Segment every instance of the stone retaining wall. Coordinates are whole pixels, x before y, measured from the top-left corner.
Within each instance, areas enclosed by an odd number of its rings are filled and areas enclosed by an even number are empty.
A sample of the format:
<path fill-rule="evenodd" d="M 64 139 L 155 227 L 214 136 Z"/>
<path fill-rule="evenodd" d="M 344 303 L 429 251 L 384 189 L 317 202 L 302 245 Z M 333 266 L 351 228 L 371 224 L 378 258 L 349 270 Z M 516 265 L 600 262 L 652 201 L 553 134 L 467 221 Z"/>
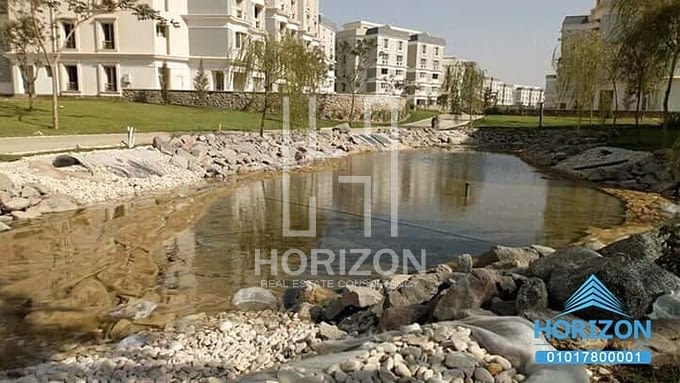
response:
<path fill-rule="evenodd" d="M 195 91 L 173 91 L 168 91 L 168 103 L 174 105 L 212 107 L 230 110 L 249 111 L 261 111 L 264 103 L 264 93 L 242 92 L 207 92 L 202 99 Z M 406 99 L 401 97 L 382 95 L 368 95 L 360 94 L 355 97 L 355 120 L 364 120 L 364 104 L 369 102 L 372 106 L 372 122 L 389 122 L 391 118 L 391 108 L 393 103 L 397 105 L 401 119 L 407 115 Z M 351 108 L 352 96 L 348 94 L 319 94 L 317 98 L 318 115 L 320 119 L 344 121 L 348 120 Z M 164 104 L 161 90 L 125 89 L 122 96 L 129 101 L 156 104 Z M 272 94 L 270 100 L 271 110 L 277 113 L 280 109 L 281 99 L 281 94 Z"/>

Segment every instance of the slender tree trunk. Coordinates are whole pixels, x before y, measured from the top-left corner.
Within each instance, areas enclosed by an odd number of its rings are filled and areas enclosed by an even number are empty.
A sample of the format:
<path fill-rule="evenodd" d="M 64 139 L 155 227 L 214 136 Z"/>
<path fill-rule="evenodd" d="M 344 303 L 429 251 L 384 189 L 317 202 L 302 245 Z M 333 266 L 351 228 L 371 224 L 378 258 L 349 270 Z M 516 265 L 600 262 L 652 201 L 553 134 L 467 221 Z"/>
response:
<path fill-rule="evenodd" d="M 263 137 L 264 135 L 264 128 L 267 111 L 268 107 L 268 103 L 269 93 L 267 89 L 265 89 L 264 100 L 263 107 L 260 124 L 260 136 Z"/>
<path fill-rule="evenodd" d="M 636 105 L 635 118 L 636 140 L 636 144 L 640 143 L 641 134 L 640 129 L 640 114 L 641 104 L 642 94 L 640 90 L 639 89 L 636 93 Z"/>
<path fill-rule="evenodd" d="M 350 128 L 354 120 L 355 100 L 356 98 L 356 90 L 354 89 L 352 90 L 351 103 L 349 118 L 349 120 Z"/>
<path fill-rule="evenodd" d="M 670 70 L 669 77 L 666 90 L 665 91 L 663 106 L 663 125 L 662 144 L 664 148 L 669 146 L 669 137 L 668 132 L 670 119 L 669 102 L 670 97 L 674 78 L 675 71 L 680 54 L 680 50 L 677 50 L 674 54 L 671 61 L 670 66 Z"/>
<path fill-rule="evenodd" d="M 616 128 L 617 121 L 619 109 L 618 90 L 616 80 L 613 80 L 613 94 L 615 106 L 612 125 L 615 130 Z"/>
<path fill-rule="evenodd" d="M 59 87 L 58 75 L 59 75 L 56 63 L 51 63 L 50 66 L 52 73 L 52 125 L 53 129 L 58 130 L 59 128 L 59 107 L 58 103 Z"/>
<path fill-rule="evenodd" d="M 35 99 L 33 90 L 30 90 L 28 94 L 28 103 L 29 101 L 28 111 L 30 112 L 34 110 L 34 101 Z"/>

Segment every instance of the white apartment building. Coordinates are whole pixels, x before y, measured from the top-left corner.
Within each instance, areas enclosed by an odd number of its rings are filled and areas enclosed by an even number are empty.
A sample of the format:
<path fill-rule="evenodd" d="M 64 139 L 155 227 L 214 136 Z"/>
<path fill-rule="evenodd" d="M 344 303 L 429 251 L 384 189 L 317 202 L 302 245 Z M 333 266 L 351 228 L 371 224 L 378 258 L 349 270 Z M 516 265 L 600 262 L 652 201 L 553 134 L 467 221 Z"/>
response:
<path fill-rule="evenodd" d="M 328 66 L 328 71 L 325 82 L 321 90 L 324 93 L 334 93 L 335 91 L 336 77 L 335 68 L 337 64 L 336 59 L 336 39 L 337 27 L 334 23 L 324 16 L 320 15 L 319 18 L 319 36 L 320 46 L 323 51 L 326 58 L 326 63 Z"/>
<path fill-rule="evenodd" d="M 364 21 L 357 21 L 343 25 L 343 30 L 337 33 L 337 43 L 347 42 L 352 45 L 363 39 L 371 39 L 375 41 L 375 48 L 370 52 L 366 70 L 360 77 L 362 85 L 357 91 L 363 93 L 407 96 L 412 104 L 425 106 L 435 104 L 440 92 L 445 44 L 444 40 L 416 30 Z M 351 61 L 352 57 L 338 57 L 336 91 L 341 92 L 348 92 L 350 87 L 343 80 L 346 71 L 351 71 L 355 64 Z"/>
<path fill-rule="evenodd" d="M 410 36 L 408 50 L 408 67 L 406 87 L 407 95 L 409 102 L 413 105 L 423 107 L 435 106 L 438 98 L 441 93 L 441 86 L 443 79 L 442 60 L 446 43 L 444 39 L 431 36 L 426 33 L 418 33 Z"/>
<path fill-rule="evenodd" d="M 540 103 L 544 101 L 543 93 L 544 95 L 543 89 L 539 87 L 527 86 L 516 86 L 514 93 L 514 106 L 526 107 L 530 108 L 534 108 L 538 107 Z"/>
<path fill-rule="evenodd" d="M 596 0 L 595 6 L 588 15 L 568 16 L 563 21 L 561 31 L 561 42 L 571 34 L 581 31 L 596 31 L 602 34 L 605 39 L 611 38 L 616 26 L 616 17 L 612 8 L 613 0 Z M 546 93 L 546 107 L 550 107 L 562 109 L 570 109 L 575 106 L 564 96 L 564 92 L 557 89 L 558 78 L 553 74 L 546 76 L 546 90 L 552 90 Z M 668 83 L 668 76 L 659 83 L 658 87 L 643 100 L 642 110 L 659 111 L 663 110 L 663 103 L 664 93 Z M 613 111 L 615 107 L 614 92 L 613 86 L 608 85 L 599 87 L 594 102 L 596 111 L 605 108 Z M 673 77 L 671 96 L 669 101 L 670 111 L 680 112 L 680 67 L 678 67 Z M 626 85 L 622 83 L 617 85 L 618 103 L 621 110 L 634 110 L 634 104 L 626 94 Z M 606 105 L 603 103 L 611 103 Z"/>
<path fill-rule="evenodd" d="M 58 36 L 64 47 L 58 73 L 59 91 L 60 95 L 91 96 L 119 96 L 124 89 L 160 89 L 164 64 L 169 70 L 169 90 L 191 90 L 201 60 L 210 77 L 210 89 L 216 91 L 262 91 L 261 79 L 256 75 L 248 78 L 235 63 L 247 38 L 261 38 L 268 34 L 280 37 L 284 33 L 294 35 L 316 46 L 320 45 L 319 0 L 139 0 L 159 10 L 164 17 L 178 22 L 178 27 L 164 26 L 152 21 L 140 21 L 132 14 L 125 12 L 101 15 L 89 22 L 78 26 L 69 41 L 63 41 L 74 27 L 74 16 L 65 8 L 56 14 Z M 7 94 L 25 94 L 21 73 L 10 51 L 8 55 L 10 71 L 0 73 L 0 92 Z M 36 94 L 50 94 L 52 89 L 52 72 L 42 65 L 38 70 Z M 333 40 L 332 29 L 325 29 L 326 42 Z M 335 56 L 328 49 L 329 60 Z M 331 41 L 325 46 L 335 46 Z"/>
<path fill-rule="evenodd" d="M 515 85 L 506 83 L 498 79 L 491 77 L 492 78 L 485 78 L 484 89 L 487 90 L 487 88 L 494 97 L 496 101 L 495 106 L 514 106 L 514 97 Z"/>

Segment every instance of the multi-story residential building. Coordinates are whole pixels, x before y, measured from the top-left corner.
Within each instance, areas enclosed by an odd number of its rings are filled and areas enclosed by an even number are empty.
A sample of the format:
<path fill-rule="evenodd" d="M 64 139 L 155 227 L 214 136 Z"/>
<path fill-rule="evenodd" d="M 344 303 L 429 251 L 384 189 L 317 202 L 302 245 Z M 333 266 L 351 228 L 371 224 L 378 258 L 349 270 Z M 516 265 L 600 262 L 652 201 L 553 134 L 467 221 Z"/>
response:
<path fill-rule="evenodd" d="M 358 21 L 345 24 L 342 31 L 338 32 L 337 37 L 338 46 L 344 42 L 353 45 L 361 39 L 370 39 L 374 41 L 375 46 L 369 53 L 365 72 L 360 75 L 362 85 L 357 91 L 361 93 L 370 93 L 392 95 L 407 95 L 413 105 L 433 105 L 440 93 L 445 41 L 416 30 L 364 21 Z M 338 57 L 337 75 L 338 81 L 335 89 L 339 92 L 349 92 L 349 86 L 345 83 L 346 75 L 357 64 L 350 55 L 342 55 L 346 57 Z"/>
<path fill-rule="evenodd" d="M 57 34 L 64 47 L 57 75 L 60 95 L 120 95 L 123 89 L 160 89 L 162 78 L 169 78 L 168 88 L 174 90 L 191 90 L 201 61 L 209 75 L 211 91 L 243 91 L 262 90 L 261 80 L 258 75 L 247 76 L 235 62 L 248 39 L 260 39 L 268 34 L 279 37 L 284 33 L 296 36 L 314 46 L 322 45 L 319 38 L 322 29 L 318 13 L 320 0 L 139 0 L 160 11 L 163 17 L 177 21 L 178 27 L 167 26 L 151 21 L 140 21 L 128 11 L 101 15 L 86 23 L 77 25 L 73 14 L 64 6 L 57 14 Z M 21 74 L 15 58 L 9 51 L 9 70 L 0 72 L 0 91 L 6 94 L 24 94 L 24 87 Z M 47 67 L 36 68 L 38 75 L 35 86 L 37 94 L 49 94 L 52 90 L 52 73 Z M 326 47 L 335 47 L 327 25 L 324 31 L 327 40 Z M 331 60 L 335 56 L 327 48 L 327 57 Z M 65 37 L 73 30 L 72 38 L 64 42 Z M 332 89 L 333 84 L 327 84 L 327 89 Z"/>
<path fill-rule="evenodd" d="M 328 71 L 325 82 L 322 87 L 321 92 L 326 93 L 331 93 L 335 92 L 336 77 L 335 68 L 337 64 L 336 59 L 336 40 L 337 26 L 332 21 L 321 15 L 319 17 L 319 35 L 320 47 L 323 51 L 326 58 L 326 63 L 328 66 Z"/>
<path fill-rule="evenodd" d="M 563 20 L 560 41 L 568 39 L 571 34 L 586 31 L 594 31 L 600 33 L 605 40 L 614 37 L 613 33 L 616 29 L 616 16 L 612 6 L 614 0 L 596 0 L 596 4 L 588 15 L 568 16 Z M 613 84 L 598 87 L 594 103 L 595 110 L 614 110 L 616 102 L 615 97 L 618 97 L 618 104 L 621 109 L 634 109 L 633 105 L 625 90 L 627 84 L 621 83 L 617 85 L 618 92 L 614 92 Z M 567 97 L 569 89 L 557 89 L 558 78 L 554 75 L 547 75 L 546 80 L 546 91 L 549 87 L 555 91 L 546 92 L 546 105 L 562 109 L 572 109 L 576 105 Z M 662 111 L 664 94 L 669 78 L 667 77 L 660 81 L 659 86 L 644 98 L 642 109 L 649 111 Z M 673 77 L 669 106 L 671 111 L 680 111 L 680 66 Z"/>
<path fill-rule="evenodd" d="M 485 79 L 484 87 L 485 91 L 488 90 L 495 99 L 495 106 L 510 106 L 514 105 L 514 95 L 515 85 L 506 83 L 498 79 L 492 77 Z"/>
<path fill-rule="evenodd" d="M 514 106 L 533 108 L 537 108 L 542 101 L 543 103 L 543 89 L 539 87 L 527 86 L 516 86 L 514 93 Z"/>
<path fill-rule="evenodd" d="M 410 35 L 408 49 L 408 67 L 406 87 L 409 102 L 413 105 L 424 107 L 436 105 L 437 100 L 441 92 L 442 76 L 442 60 L 446 43 L 445 39 L 430 36 L 427 32 Z"/>

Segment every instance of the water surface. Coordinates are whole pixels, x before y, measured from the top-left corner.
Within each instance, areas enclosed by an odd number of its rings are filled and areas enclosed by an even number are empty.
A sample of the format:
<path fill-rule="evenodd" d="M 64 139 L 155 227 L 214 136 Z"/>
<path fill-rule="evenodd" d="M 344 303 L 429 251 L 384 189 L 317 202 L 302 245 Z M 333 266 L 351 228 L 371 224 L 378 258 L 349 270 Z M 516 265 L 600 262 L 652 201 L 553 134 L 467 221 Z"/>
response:
<path fill-rule="evenodd" d="M 357 155 L 337 161 L 321 170 L 293 173 L 290 178 L 291 229 L 302 230 L 309 228 L 309 196 L 316 197 L 316 235 L 312 237 L 291 237 L 283 235 L 283 177 L 279 175 L 243 181 L 235 187 L 227 187 L 187 197 L 148 199 L 54 216 L 0 235 L 0 328 L 5 352 L 0 351 L 0 367 L 16 363 L 15 356 L 38 349 L 34 346 L 80 335 L 101 338 L 121 333 L 107 313 L 112 306 L 134 297 L 157 302 L 160 306 L 143 325 L 162 325 L 174 317 L 193 312 L 229 308 L 229 299 L 239 287 L 258 285 L 264 280 L 326 278 L 305 273 L 299 276 L 271 275 L 267 266 L 256 276 L 255 253 L 259 250 L 265 259 L 275 250 L 280 254 L 293 247 L 308 255 L 315 249 L 326 249 L 338 255 L 342 249 L 391 249 L 400 254 L 406 249 L 418 254 L 425 251 L 427 267 L 452 260 L 460 253 L 480 254 L 495 244 L 514 246 L 537 244 L 560 247 L 580 238 L 588 227 L 609 227 L 623 222 L 623 206 L 617 199 L 573 181 L 551 178 L 512 156 L 485 153 L 401 152 L 398 156 L 399 176 L 393 181 L 390 164 L 391 152 Z M 371 176 L 371 237 L 364 236 L 364 188 L 358 184 L 339 183 L 339 176 Z M 398 206 L 398 237 L 391 234 L 391 207 L 395 181 Z M 298 268 L 300 258 L 290 258 L 291 269 Z M 359 255 L 347 255 L 347 262 L 352 264 Z"/>

